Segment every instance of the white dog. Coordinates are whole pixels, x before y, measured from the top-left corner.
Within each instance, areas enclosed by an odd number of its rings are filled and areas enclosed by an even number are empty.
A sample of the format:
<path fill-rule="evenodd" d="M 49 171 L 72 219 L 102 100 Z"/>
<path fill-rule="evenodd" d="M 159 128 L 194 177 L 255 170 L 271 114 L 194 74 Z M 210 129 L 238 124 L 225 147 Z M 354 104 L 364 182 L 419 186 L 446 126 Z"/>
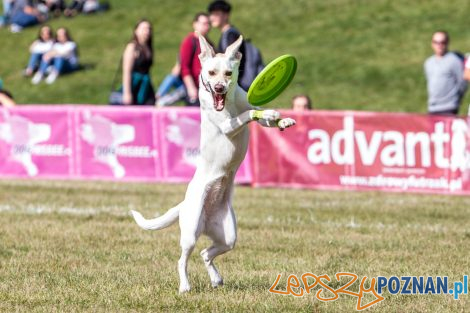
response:
<path fill-rule="evenodd" d="M 188 186 L 185 199 L 162 216 L 148 221 L 135 211 L 131 212 L 137 224 L 144 229 L 159 230 L 169 226 L 179 219 L 181 234 L 180 242 L 182 253 L 178 263 L 180 282 L 179 292 L 183 293 L 191 290 L 187 275 L 187 262 L 199 236 L 205 233 L 214 243 L 200 253 L 207 268 L 213 288 L 222 285 L 223 281 L 213 262 L 214 258 L 232 249 L 237 239 L 236 222 L 232 202 L 235 175 L 247 152 L 249 137 L 248 123 L 255 120 L 263 126 L 280 128 L 281 130 L 296 124 L 291 118 L 280 119 L 280 113 L 273 110 L 256 111 L 247 101 L 247 94 L 237 85 L 238 67 L 242 56 L 238 51 L 242 41 L 242 37 L 228 47 L 225 54 L 216 54 L 203 36 L 199 36 L 201 51 L 199 56 L 202 65 L 199 94 L 201 106 L 201 128 L 200 157 L 195 174 Z"/>

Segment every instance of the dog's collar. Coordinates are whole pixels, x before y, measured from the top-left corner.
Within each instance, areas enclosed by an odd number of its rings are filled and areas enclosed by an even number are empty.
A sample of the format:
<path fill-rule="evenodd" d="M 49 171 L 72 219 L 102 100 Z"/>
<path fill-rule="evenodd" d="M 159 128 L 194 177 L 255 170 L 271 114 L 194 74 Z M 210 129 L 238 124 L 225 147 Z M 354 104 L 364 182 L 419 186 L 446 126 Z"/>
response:
<path fill-rule="evenodd" d="M 212 94 L 213 92 L 211 88 L 209 83 L 208 82 L 206 83 L 203 78 L 202 74 L 200 74 L 200 80 L 205 88 L 207 92 L 208 92 Z"/>

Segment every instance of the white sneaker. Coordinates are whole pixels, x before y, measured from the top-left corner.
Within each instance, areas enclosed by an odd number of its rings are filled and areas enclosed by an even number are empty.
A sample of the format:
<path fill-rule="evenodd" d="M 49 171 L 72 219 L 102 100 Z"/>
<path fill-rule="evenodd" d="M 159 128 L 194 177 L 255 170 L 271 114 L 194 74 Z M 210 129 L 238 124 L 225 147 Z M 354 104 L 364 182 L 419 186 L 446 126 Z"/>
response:
<path fill-rule="evenodd" d="M 15 24 L 11 24 L 10 27 L 10 31 L 13 33 L 18 33 L 22 31 L 23 27 L 19 26 L 21 25 Z"/>
<path fill-rule="evenodd" d="M 42 73 L 38 72 L 36 72 L 36 73 L 33 77 L 31 81 L 33 83 L 31 84 L 37 85 L 41 81 L 43 77 Z"/>
<path fill-rule="evenodd" d="M 50 84 L 54 83 L 58 76 L 58 72 L 56 71 L 52 71 L 48 76 L 46 80 L 47 85 L 48 84 Z"/>

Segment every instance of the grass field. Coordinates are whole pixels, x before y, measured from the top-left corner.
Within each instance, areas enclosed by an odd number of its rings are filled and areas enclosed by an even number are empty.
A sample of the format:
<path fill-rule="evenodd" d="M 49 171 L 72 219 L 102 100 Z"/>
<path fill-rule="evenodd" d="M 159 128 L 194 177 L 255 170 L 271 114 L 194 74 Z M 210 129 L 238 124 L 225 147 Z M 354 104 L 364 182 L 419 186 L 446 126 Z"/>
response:
<path fill-rule="evenodd" d="M 328 192 L 237 187 L 234 201 L 239 227 L 239 237 L 236 249 L 215 260 L 226 282 L 224 287 L 213 291 L 202 261 L 196 251 L 189 262 L 190 280 L 194 289 L 188 294 L 179 296 L 176 263 L 179 256 L 179 228 L 175 225 L 159 232 L 142 231 L 127 214 L 130 209 L 139 209 L 148 217 L 164 211 L 181 200 L 185 190 L 185 185 L 133 184 L 101 182 L 15 181 L 2 180 L 0 186 L 0 312 L 350 312 L 355 311 L 356 299 L 345 294 L 333 302 L 322 303 L 309 294 L 301 298 L 271 294 L 268 290 L 280 272 L 284 275 L 277 289 L 286 290 L 286 275 L 311 272 L 317 275 L 326 274 L 333 278 L 336 272 L 351 272 L 360 276 L 449 276 L 449 282 L 460 281 L 470 268 L 468 217 L 470 213 L 470 197 L 460 197 L 362 192 Z M 450 295 L 391 295 L 386 291 L 384 300 L 366 312 L 468 312 L 468 295 L 455 302 Z M 209 244 L 205 237 L 195 248 L 198 252 Z M 358 290 L 356 283 L 351 290 Z"/>
<path fill-rule="evenodd" d="M 445 1 L 365 0 L 325 0 L 321 1 L 299 0 L 294 3 L 289 0 L 238 0 L 233 2 L 232 22 L 261 49 L 266 62 L 286 53 L 295 54 L 299 63 L 298 72 L 289 88 L 268 106 L 282 108 L 288 107 L 292 96 L 298 93 L 307 93 L 312 96 L 316 109 L 344 109 L 386 111 L 426 112 L 426 97 L 423 62 L 431 53 L 430 40 L 432 32 L 438 29 L 448 29 L 452 39 L 450 48 L 464 52 L 470 51 L 470 38 L 468 34 L 468 13 L 470 5 L 466 0 Z M 151 72 L 157 86 L 173 66 L 181 39 L 191 30 L 191 20 L 195 13 L 206 9 L 209 0 L 158 0 L 142 0 L 136 1 L 110 0 L 112 10 L 105 13 L 68 19 L 62 18 L 51 20 L 49 24 L 56 28 L 60 26 L 67 26 L 80 47 L 81 62 L 87 69 L 61 78 L 52 86 L 44 85 L 32 86 L 29 80 L 20 76 L 28 58 L 28 46 L 37 35 L 37 28 L 28 29 L 19 34 L 13 34 L 0 28 L 0 75 L 6 87 L 11 89 L 19 103 L 32 104 L 36 103 L 55 104 L 71 103 L 88 104 L 106 104 L 110 86 L 125 44 L 129 40 L 134 24 L 142 17 L 146 17 L 154 23 L 155 64 Z M 467 93 L 461 113 L 466 113 L 470 97 Z M 214 42 L 218 42 L 219 30 L 213 30 L 210 35 Z"/>

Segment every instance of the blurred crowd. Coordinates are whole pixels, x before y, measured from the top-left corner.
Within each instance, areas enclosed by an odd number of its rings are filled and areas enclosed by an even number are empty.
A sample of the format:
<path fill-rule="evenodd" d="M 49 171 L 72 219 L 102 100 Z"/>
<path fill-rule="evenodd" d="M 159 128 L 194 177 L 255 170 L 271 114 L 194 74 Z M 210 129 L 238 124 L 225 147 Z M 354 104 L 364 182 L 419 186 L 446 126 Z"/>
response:
<path fill-rule="evenodd" d="M 60 16 L 73 17 L 81 13 L 88 14 L 109 9 L 109 3 L 101 3 L 97 0 L 73 0 L 68 3 L 64 0 L 3 0 L 3 15 L 0 20 L 0 26 L 8 26 L 13 33 L 20 32 L 23 28 L 33 26 L 45 22 L 51 18 Z"/>
<path fill-rule="evenodd" d="M 145 19 L 138 21 L 122 54 L 110 92 L 109 103 L 116 105 L 154 105 L 161 107 L 184 103 L 188 106 L 199 106 L 198 94 L 201 65 L 199 58 L 200 50 L 198 36 L 203 35 L 215 51 L 223 53 L 227 47 L 237 40 L 242 33 L 230 22 L 232 10 L 231 4 L 224 0 L 215 0 L 208 4 L 207 12 L 197 12 L 188 28 L 188 33 L 181 41 L 178 51 L 175 51 L 175 64 L 159 86 L 155 88 L 150 74 L 154 56 L 152 22 Z M 55 30 L 45 23 L 49 19 L 62 16 L 73 17 L 79 14 L 87 14 L 110 9 L 109 4 L 99 0 L 3 0 L 4 13 L 0 21 L 1 25 L 14 32 L 20 32 L 23 28 L 39 25 L 37 36 L 29 45 L 29 57 L 23 70 L 23 76 L 29 78 L 32 84 L 48 83 L 53 84 L 60 76 L 80 69 L 78 43 L 74 41 L 69 29 L 61 26 Z M 243 56 L 239 70 L 238 84 L 246 91 L 256 76 L 264 67 L 261 53 L 249 39 L 245 39 L 239 49 Z M 312 108 L 311 101 L 307 95 L 298 95 L 292 99 L 292 108 L 296 110 L 308 110 Z M 14 102 L 11 93 L 0 86 L 1 93 L 0 104 L 11 106 Z M 218 43 L 214 44 L 207 37 L 212 28 L 217 28 L 222 33 Z"/>
<path fill-rule="evenodd" d="M 187 35 L 181 41 L 179 50 L 175 52 L 175 63 L 158 88 L 154 88 L 150 72 L 154 58 L 152 24 L 149 20 L 140 20 L 135 27 L 121 57 L 113 82 L 108 103 L 116 105 L 155 105 L 159 107 L 174 105 L 182 102 L 188 106 L 199 106 L 198 92 L 201 64 L 198 57 L 200 50 L 198 35 L 203 35 L 215 51 L 221 53 L 242 34 L 230 21 L 232 6 L 226 0 L 215 0 L 208 5 L 207 12 L 199 12 L 194 16 Z M 450 36 L 444 29 L 432 34 L 431 46 L 434 54 L 425 60 L 424 67 L 428 97 L 428 114 L 457 115 L 470 80 L 470 63 L 466 55 L 456 51 L 449 51 Z M 61 27 L 55 31 L 44 23 L 39 29 L 37 37 L 32 42 L 29 48 L 30 55 L 22 74 L 31 78 L 32 85 L 44 81 L 48 84 L 54 83 L 59 76 L 80 69 L 78 47 L 67 28 Z M 3 14 L 0 18 L 0 26 L 7 27 L 13 32 L 20 32 L 23 28 L 41 24 L 52 18 L 62 16 L 68 17 L 109 10 L 109 4 L 101 0 L 3 0 Z M 243 56 L 239 70 L 238 83 L 246 92 L 254 79 L 264 67 L 261 53 L 248 39 L 244 39 L 240 49 Z M 299 94 L 292 98 L 291 109 L 299 110 L 312 110 L 312 101 L 308 94 Z M 13 106 L 12 95 L 0 85 L 0 104 Z M 221 36 L 217 44 L 212 43 L 207 37 L 212 27 L 220 30 Z"/>
<path fill-rule="evenodd" d="M 152 24 L 146 20 L 139 22 L 135 27 L 133 37 L 126 47 L 122 59 L 122 84 L 112 92 L 111 104 L 154 104 L 160 107 L 172 105 L 182 101 L 188 106 L 199 106 L 198 92 L 199 86 L 199 76 L 201 69 L 201 64 L 199 59 L 200 49 L 198 36 L 203 35 L 216 52 L 224 53 L 227 47 L 238 39 L 241 33 L 235 26 L 231 24 L 230 17 L 232 8 L 230 4 L 223 0 L 217 0 L 210 3 L 206 12 L 196 13 L 192 21 L 191 28 L 186 36 L 182 39 L 179 50 L 175 51 L 176 61 L 171 71 L 165 78 L 155 93 L 153 87 L 152 80 L 149 74 L 153 56 L 152 43 Z M 264 67 L 261 54 L 248 40 L 244 40 L 240 49 L 243 56 L 239 69 L 238 83 L 246 92 L 256 76 Z M 211 28 L 218 28 L 221 32 L 221 37 L 217 46 L 207 38 Z M 255 57 L 250 58 L 250 51 L 256 52 Z M 117 96 L 118 92 L 122 92 L 122 99 Z M 253 47 L 251 51 L 246 47 Z M 254 60 L 251 63 L 245 60 Z"/>
<path fill-rule="evenodd" d="M 73 17 L 79 14 L 90 14 L 96 12 L 107 11 L 110 7 L 107 2 L 95 0 L 74 0 L 67 2 L 64 0 L 3 0 L 3 14 L 0 18 L 0 26 L 4 27 L 8 27 L 11 32 L 17 33 L 22 31 L 26 27 L 31 27 L 36 25 L 40 25 L 38 32 L 37 38 L 33 40 L 29 47 L 29 59 L 23 71 L 23 76 L 28 77 L 32 77 L 31 82 L 38 85 L 43 80 L 49 84 L 53 84 L 60 75 L 74 71 L 80 68 L 79 61 L 78 47 L 76 42 L 72 38 L 69 30 L 64 27 L 60 27 L 55 31 L 48 25 L 44 23 L 52 18 L 56 18 L 62 16 L 68 17 Z M 6 100 L 5 95 L 12 99 L 12 94 L 4 89 L 2 84 L 0 91 L 3 95 L 0 99 L 0 105 L 5 105 L 7 101 L 11 106 L 14 102 Z"/>

